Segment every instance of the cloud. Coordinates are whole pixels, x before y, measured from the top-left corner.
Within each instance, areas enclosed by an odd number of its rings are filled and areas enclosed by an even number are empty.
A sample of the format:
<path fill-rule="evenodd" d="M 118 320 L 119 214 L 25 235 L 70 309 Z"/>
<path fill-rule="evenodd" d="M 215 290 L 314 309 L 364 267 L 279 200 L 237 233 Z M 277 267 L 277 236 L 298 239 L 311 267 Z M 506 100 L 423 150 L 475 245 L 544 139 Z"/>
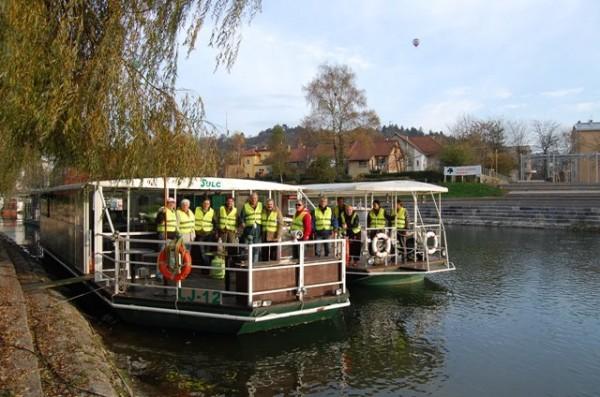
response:
<path fill-rule="evenodd" d="M 505 88 L 500 88 L 496 90 L 496 91 L 493 95 L 495 98 L 504 99 L 510 98 L 512 96 L 512 92 L 509 90 Z"/>
<path fill-rule="evenodd" d="M 575 103 L 570 105 L 569 108 L 576 112 L 591 112 L 600 111 L 600 101 L 587 101 L 585 102 L 581 102 Z"/>
<path fill-rule="evenodd" d="M 546 91 L 541 93 L 542 96 L 551 97 L 562 97 L 579 94 L 583 91 L 583 87 L 576 87 L 578 88 L 560 89 L 561 90 Z"/>
<path fill-rule="evenodd" d="M 509 110 L 521 109 L 526 107 L 529 105 L 526 103 L 511 103 L 509 104 L 508 104 L 501 106 L 501 108 Z"/>
<path fill-rule="evenodd" d="M 426 104 L 418 111 L 415 120 L 413 121 L 414 125 L 420 125 L 425 124 L 426 129 L 443 130 L 456 121 L 457 117 L 463 114 L 467 114 L 472 113 L 483 108 L 484 104 L 475 100 L 465 99 L 459 99 L 454 98 Z"/>

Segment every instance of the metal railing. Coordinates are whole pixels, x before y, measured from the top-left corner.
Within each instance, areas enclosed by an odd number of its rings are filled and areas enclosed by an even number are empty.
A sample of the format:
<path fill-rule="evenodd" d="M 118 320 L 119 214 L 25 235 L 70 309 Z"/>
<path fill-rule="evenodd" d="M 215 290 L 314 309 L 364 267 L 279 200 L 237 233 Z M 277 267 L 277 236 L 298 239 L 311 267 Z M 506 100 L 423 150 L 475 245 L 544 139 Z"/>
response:
<path fill-rule="evenodd" d="M 199 299 L 199 303 L 208 303 L 223 304 L 223 297 L 245 297 L 245 306 L 256 307 L 266 303 L 256 298 L 281 293 L 294 293 L 297 300 L 303 301 L 306 296 L 311 297 L 310 290 L 326 287 L 332 287 L 326 292 L 337 294 L 346 294 L 346 240 L 340 239 L 273 242 L 249 244 L 213 242 L 193 242 L 185 243 L 187 248 L 202 247 L 214 253 L 218 250 L 227 250 L 229 259 L 223 267 L 216 268 L 210 265 L 192 265 L 192 275 L 195 270 L 213 271 L 218 270 L 225 272 L 222 277 L 214 278 L 212 283 L 199 284 L 199 280 L 188 278 L 169 285 L 157 283 L 159 277 L 157 261 L 153 259 L 169 241 L 152 239 L 134 238 L 140 233 L 120 234 L 101 233 L 103 241 L 109 241 L 110 248 L 95 253 L 102 258 L 102 267 L 96 270 L 96 282 L 103 284 L 113 296 L 127 294 L 129 287 L 165 290 L 175 290 L 175 301 L 189 301 L 190 294 L 202 293 L 206 299 Z M 294 286 L 271 284 L 269 289 L 256 289 L 255 282 L 259 274 L 269 278 L 269 272 L 280 272 L 289 269 L 297 269 Z M 322 282 L 306 283 L 306 275 L 311 269 L 324 266 L 336 267 L 336 277 Z M 279 253 L 286 249 L 296 250 L 298 255 L 285 256 L 278 254 L 278 259 L 275 264 L 267 261 L 255 261 L 256 251 L 271 247 L 277 249 Z M 308 255 L 309 248 L 318 244 L 332 244 L 340 255 L 319 258 Z M 223 289 L 220 285 L 214 287 L 215 281 L 226 280 L 236 273 L 236 290 L 230 289 L 227 281 Z M 237 282 L 244 278 L 245 288 L 240 289 Z M 203 276 L 202 280 L 211 279 Z M 148 269 L 142 272 L 138 269 Z"/>

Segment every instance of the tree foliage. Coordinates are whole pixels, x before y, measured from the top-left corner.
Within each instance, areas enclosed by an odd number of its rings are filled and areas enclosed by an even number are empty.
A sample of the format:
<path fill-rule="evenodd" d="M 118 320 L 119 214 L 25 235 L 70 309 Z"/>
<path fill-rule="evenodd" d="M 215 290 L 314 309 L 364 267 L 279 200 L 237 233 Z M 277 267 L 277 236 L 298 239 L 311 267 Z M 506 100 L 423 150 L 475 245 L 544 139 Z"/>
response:
<path fill-rule="evenodd" d="M 269 142 L 269 149 L 271 153 L 268 162 L 271 166 L 272 174 L 278 178 L 280 182 L 283 182 L 283 178 L 286 174 L 288 170 L 287 163 L 289 156 L 287 145 L 286 134 L 284 128 L 277 124 L 273 129 Z"/>
<path fill-rule="evenodd" d="M 373 110 L 368 109 L 365 91 L 357 88 L 356 83 L 356 74 L 346 65 L 330 65 L 324 64 L 319 67 L 318 75 L 303 88 L 306 100 L 310 107 L 311 111 L 309 115 L 304 118 L 304 125 L 308 128 L 314 130 L 326 130 L 334 133 L 335 170 L 337 175 L 344 174 L 344 133 L 359 128 L 378 128 L 380 123 L 379 118 Z"/>
<path fill-rule="evenodd" d="M 29 159 L 43 157 L 55 165 L 73 167 L 93 178 L 165 174 L 184 175 L 215 173 L 214 141 L 205 121 L 202 103 L 199 98 L 178 97 L 176 88 L 177 60 L 181 47 L 190 52 L 195 46 L 200 29 L 209 22 L 214 26 L 209 37 L 209 44 L 217 49 L 216 66 L 231 67 L 239 48 L 241 23 L 251 19 L 260 8 L 260 0 L 183 0 L 161 1 L 139 0 L 81 0 L 31 1 L 9 0 L 0 3 L 0 94 L 4 101 L 0 109 L 0 166 L 3 170 L 0 192 L 10 189 Z M 186 36 L 182 47 L 179 42 L 182 33 Z"/>

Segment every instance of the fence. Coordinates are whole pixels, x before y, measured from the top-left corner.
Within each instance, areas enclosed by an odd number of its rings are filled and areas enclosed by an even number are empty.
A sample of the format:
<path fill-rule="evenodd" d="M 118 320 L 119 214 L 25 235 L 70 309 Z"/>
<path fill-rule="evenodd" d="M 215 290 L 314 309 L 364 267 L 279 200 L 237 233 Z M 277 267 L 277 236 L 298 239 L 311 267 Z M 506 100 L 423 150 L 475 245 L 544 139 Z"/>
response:
<path fill-rule="evenodd" d="M 543 154 L 520 155 L 520 181 L 541 181 L 557 183 L 580 184 L 596 184 L 600 183 L 600 153 L 594 153 L 556 154 L 555 153 Z"/>

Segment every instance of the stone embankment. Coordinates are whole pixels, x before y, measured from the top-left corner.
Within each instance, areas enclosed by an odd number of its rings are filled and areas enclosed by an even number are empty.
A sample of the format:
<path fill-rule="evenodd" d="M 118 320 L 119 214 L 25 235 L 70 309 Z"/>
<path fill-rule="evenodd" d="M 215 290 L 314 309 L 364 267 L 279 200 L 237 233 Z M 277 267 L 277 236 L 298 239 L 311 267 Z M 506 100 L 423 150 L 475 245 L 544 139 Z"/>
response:
<path fill-rule="evenodd" d="M 452 199 L 444 200 L 442 206 L 442 213 L 445 224 L 477 225 L 540 228 L 576 229 L 581 230 L 600 230 L 600 186 L 587 186 L 541 185 L 533 187 L 528 187 L 521 185 L 511 188 L 505 196 L 500 198 L 478 199 Z M 436 213 L 435 207 L 430 203 L 420 205 L 421 213 L 424 218 L 432 218 Z"/>
<path fill-rule="evenodd" d="M 61 293 L 40 287 L 49 281 L 40 265 L 31 259 L 18 247 L 4 239 L 0 239 L 0 365 L 2 369 L 0 375 L 0 396 L 127 396 L 133 394 L 112 362 L 109 354 L 102 345 L 102 341 L 79 311 Z"/>

